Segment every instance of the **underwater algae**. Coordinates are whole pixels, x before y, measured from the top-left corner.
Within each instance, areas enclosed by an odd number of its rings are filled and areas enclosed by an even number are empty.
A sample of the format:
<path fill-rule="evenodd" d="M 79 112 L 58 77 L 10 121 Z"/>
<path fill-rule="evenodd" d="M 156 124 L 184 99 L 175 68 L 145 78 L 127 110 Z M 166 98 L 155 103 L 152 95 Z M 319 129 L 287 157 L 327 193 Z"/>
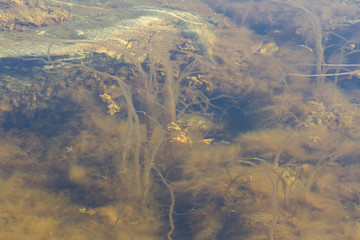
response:
<path fill-rule="evenodd" d="M 48 2 L 27 0 L 2 0 L 0 3 L 0 27 L 12 30 L 24 30 L 28 28 L 33 26 L 38 27 L 45 26 L 58 23 L 70 18 L 71 15 L 68 10 L 54 1 L 51 6 Z"/>
<path fill-rule="evenodd" d="M 207 12 L 207 18 L 200 17 L 193 8 L 194 17 L 183 18 L 190 9 L 180 1 L 172 1 L 169 8 L 143 7 L 143 13 L 153 15 L 137 25 L 118 31 L 99 39 L 58 39 L 32 32 L 19 33 L 10 31 L 15 36 L 43 41 L 48 46 L 43 55 L 34 57 L 41 62 L 32 72 L 12 66 L 14 59 L 8 59 L 8 68 L 1 72 L 1 146 L 0 157 L 2 193 L 0 203 L 2 227 L 0 239 L 46 238 L 69 239 L 250 239 L 337 239 L 359 239 L 359 197 L 359 116 L 357 87 L 346 93 L 346 82 L 356 86 L 356 65 L 350 65 L 357 55 L 356 36 L 326 38 L 344 32 L 341 27 L 328 28 L 328 10 L 336 3 L 331 1 L 319 8 L 319 2 L 310 10 L 306 1 L 287 1 L 286 7 L 277 10 L 277 0 L 270 5 L 264 1 L 224 1 L 215 6 L 213 1 L 200 1 L 195 4 L 203 7 L 198 13 Z M 296 12 L 296 19 L 281 26 L 281 20 Z M 233 5 L 233 15 L 219 10 Z M 302 20 L 310 13 L 315 14 L 310 22 Z M 318 51 L 319 35 L 324 52 Z M 260 32 L 260 24 L 265 24 L 266 31 Z M 134 11 L 138 13 L 142 7 L 136 6 Z M 314 79 L 314 75 L 321 76 L 322 80 Z M 348 19 L 344 22 L 353 27 Z M 236 18 L 238 10 L 241 20 Z"/>

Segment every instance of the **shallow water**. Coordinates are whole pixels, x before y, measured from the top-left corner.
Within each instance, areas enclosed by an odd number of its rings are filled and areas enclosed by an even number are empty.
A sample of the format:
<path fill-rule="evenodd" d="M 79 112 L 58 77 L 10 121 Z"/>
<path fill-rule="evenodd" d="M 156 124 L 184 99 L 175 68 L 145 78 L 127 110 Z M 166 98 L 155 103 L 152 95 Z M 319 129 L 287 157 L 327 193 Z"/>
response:
<path fill-rule="evenodd" d="M 359 69 L 358 3 L 346 1 L 221 1 L 217 0 L 127 1 L 22 1 L 0 0 L 0 233 L 0 239 L 191 239 L 199 240 L 220 239 L 360 239 L 359 161 L 360 151 Z"/>

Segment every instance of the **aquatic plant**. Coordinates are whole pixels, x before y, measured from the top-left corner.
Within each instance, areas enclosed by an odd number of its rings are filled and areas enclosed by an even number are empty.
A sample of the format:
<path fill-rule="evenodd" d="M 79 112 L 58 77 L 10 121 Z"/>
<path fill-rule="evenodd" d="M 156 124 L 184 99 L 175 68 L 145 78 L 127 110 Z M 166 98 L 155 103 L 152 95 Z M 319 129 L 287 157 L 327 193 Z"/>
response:
<path fill-rule="evenodd" d="M 148 41 L 140 42 L 138 46 L 127 41 L 125 47 L 117 47 L 121 39 L 92 41 L 82 40 L 53 40 L 29 34 L 20 34 L 25 37 L 35 38 L 49 42 L 47 57 L 50 71 L 61 71 L 66 68 L 63 77 L 79 81 L 80 86 L 74 86 L 72 82 L 67 83 L 74 87 L 66 93 L 73 101 L 82 106 L 82 123 L 92 131 L 80 131 L 76 138 L 67 143 L 67 152 L 63 156 L 68 166 L 56 166 L 61 176 L 63 169 L 68 169 L 67 177 L 74 184 L 86 191 L 89 198 L 87 204 L 96 206 L 109 203 L 107 197 L 100 200 L 94 194 L 100 189 L 109 194 L 108 197 L 124 203 L 130 201 L 136 203 L 140 203 L 144 206 L 153 200 L 150 191 L 153 186 L 153 175 L 159 175 L 169 190 L 171 197 L 171 202 L 169 214 L 169 223 L 172 229 L 168 234 L 168 240 L 175 228 L 172 218 L 175 201 L 175 197 L 171 186 L 157 169 L 163 159 L 157 155 L 159 151 L 165 151 L 169 143 L 174 137 L 172 132 L 168 130 L 168 125 L 182 119 L 193 112 L 206 113 L 213 105 L 206 95 L 199 90 L 203 87 L 211 86 L 211 82 L 202 73 L 202 62 L 207 61 L 200 56 L 195 55 L 191 58 L 183 58 L 183 54 L 193 54 L 184 50 L 178 54 L 179 60 L 175 61 L 170 60 L 171 48 L 176 46 L 176 35 L 172 36 L 175 40 L 160 53 L 156 51 L 161 43 L 158 38 L 168 40 L 170 33 L 154 35 L 150 34 Z M 89 51 L 93 51 L 92 57 L 80 63 L 75 59 L 65 62 L 61 59 L 53 59 L 53 50 L 55 45 L 66 44 L 78 44 Z M 96 61 L 98 56 L 107 58 L 119 64 L 119 68 L 109 71 L 98 66 Z M 109 119 L 95 103 L 91 98 L 95 95 L 80 84 L 87 84 L 97 93 L 95 97 L 100 102 L 104 102 L 108 112 L 113 119 Z M 104 161 L 115 166 L 109 170 L 104 163 L 98 168 L 97 173 L 88 173 L 99 161 Z M 102 138 L 104 142 L 112 142 L 111 138 L 115 137 L 119 140 L 109 145 L 94 143 L 95 134 L 91 132 L 97 132 L 98 139 Z M 112 218 L 114 213 L 105 213 L 99 209 L 97 215 Z M 195 96 L 190 97 L 185 93 L 190 87 Z M 111 221 L 117 228 L 121 221 Z M 202 84 L 192 85 L 193 78 Z M 196 126 L 191 124 L 192 129 L 196 131 Z M 199 130 L 198 137 L 202 141 L 201 135 Z M 99 148 L 98 152 L 94 152 L 94 148 Z M 123 77 L 124 72 L 128 77 Z M 209 129 L 209 125 L 204 128 Z M 103 177 L 103 181 L 98 180 Z M 189 120 L 180 120 L 184 122 Z"/>
<path fill-rule="evenodd" d="M 298 8 L 305 12 L 308 17 L 309 17 L 312 27 L 314 39 L 316 56 L 317 56 L 316 61 L 316 71 L 317 77 L 317 81 L 320 86 L 324 83 L 324 77 L 320 75 L 323 73 L 322 70 L 322 65 L 324 62 L 324 56 L 323 37 L 323 33 L 322 24 L 320 19 L 314 11 L 304 3 L 300 1 L 292 0 L 288 0 L 284 2 L 294 7 Z"/>
<path fill-rule="evenodd" d="M 346 54 L 353 52 L 345 46 L 325 46 L 324 54 L 341 51 L 339 62 L 325 64 L 320 58 L 315 41 L 319 41 L 314 31 L 324 28 L 320 12 L 311 8 L 303 1 L 288 1 L 281 11 L 296 12 L 298 20 L 310 15 L 310 23 L 300 22 L 293 29 L 299 29 L 304 41 L 315 45 L 316 54 L 311 53 L 311 48 L 282 40 L 271 33 L 261 36 L 245 26 L 237 26 L 213 13 L 207 20 L 215 28 L 209 51 L 201 51 L 202 46 L 194 36 L 170 28 L 167 21 L 154 22 L 139 29 L 130 29 L 100 40 L 58 40 L 30 34 L 12 33 L 16 36 L 48 42 L 47 60 L 41 59 L 46 65 L 41 71 L 56 75 L 57 81 L 50 81 L 33 91 L 22 90 L 24 95 L 29 92 L 34 93 L 30 102 L 44 107 L 62 118 L 56 124 L 56 130 L 39 131 L 55 120 L 45 115 L 35 118 L 39 111 L 26 105 L 21 98 L 2 97 L 1 109 L 4 122 L 9 123 L 10 113 L 17 117 L 13 109 L 28 109 L 21 116 L 27 115 L 29 127 L 23 131 L 32 132 L 22 142 L 11 129 L 1 130 L 2 141 L 0 165 L 4 179 L 12 175 L 11 181 L 41 187 L 49 191 L 65 192 L 72 201 L 65 202 L 56 208 L 77 224 L 73 227 L 58 219 L 46 219 L 43 209 L 30 218 L 26 203 L 3 204 L 2 210 L 6 209 L 6 220 L 19 216 L 12 208 L 21 206 L 23 225 L 32 220 L 30 232 L 46 237 L 47 229 L 55 227 L 64 231 L 64 240 L 71 233 L 82 239 L 96 231 L 98 238 L 123 239 L 157 239 L 165 236 L 169 239 L 293 239 L 307 239 L 332 235 L 337 239 L 356 239 L 359 215 L 358 174 L 360 115 L 356 99 L 346 96 L 339 87 L 340 76 L 356 76 L 358 65 L 347 65 Z M 266 12 L 266 2 L 259 8 L 247 9 L 238 24 L 245 24 L 264 16 L 251 17 L 259 9 Z M 170 9 L 167 16 L 175 17 L 178 25 L 190 22 L 182 20 L 182 15 L 172 16 Z M 2 89 L 15 91 L 7 77 Z M 22 191 L 31 196 L 24 188 L 14 187 L 11 192 L 18 194 Z M 60 56 L 56 55 L 60 44 L 68 46 Z M 312 77 L 318 77 L 321 88 L 314 88 Z M 222 126 L 215 126 L 214 116 L 218 118 Z M 147 12 L 163 12 L 168 10 L 155 11 L 150 7 Z M 15 237 L 3 229 L 5 236 Z M 231 1 L 238 6 L 245 2 Z M 20 225 L 10 222 L 19 229 L 23 229 Z M 73 55 L 67 55 L 69 48 Z"/>
<path fill-rule="evenodd" d="M 71 15 L 68 10 L 64 9 L 64 6 L 50 5 L 46 5 L 43 1 L 21 0 L 18 1 L 14 0 L 2 0 L 0 3 L 1 8 L 0 11 L 0 27 L 5 28 L 12 30 L 24 30 L 30 27 L 38 27 L 45 26 L 57 23 L 64 21 L 69 18 Z"/>

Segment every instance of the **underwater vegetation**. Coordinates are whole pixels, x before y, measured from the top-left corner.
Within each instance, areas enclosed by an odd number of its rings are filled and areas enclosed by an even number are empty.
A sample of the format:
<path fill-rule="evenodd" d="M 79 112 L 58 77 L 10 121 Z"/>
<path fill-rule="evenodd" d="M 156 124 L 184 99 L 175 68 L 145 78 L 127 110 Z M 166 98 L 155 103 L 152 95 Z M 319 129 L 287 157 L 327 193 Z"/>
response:
<path fill-rule="evenodd" d="M 46 2 L 34 0 L 0 0 L 0 27 L 12 30 L 19 30 L 23 31 L 30 27 L 38 27 L 45 26 L 58 23 L 67 20 L 71 15 L 68 10 L 64 9 L 64 5 L 54 2 L 51 2 L 51 5 Z"/>
<path fill-rule="evenodd" d="M 359 7 L 357 2 L 333 1 L 242 1 L 191 1 L 172 1 L 166 3 L 154 0 L 147 5 L 131 6 L 126 10 L 139 17 L 136 24 L 114 29 L 105 37 L 93 39 L 76 39 L 52 38 L 49 32 L 39 34 L 38 27 L 61 22 L 67 18 L 44 18 L 39 25 L 28 19 L 25 33 L 20 20 L 14 20 L 18 25 L 4 21 L 1 32 L 10 35 L 9 40 L 32 39 L 46 43 L 48 49 L 42 56 L 0 59 L 2 66 L 0 74 L 0 204 L 0 239 L 188 239 L 201 240 L 224 239 L 359 239 L 360 198 L 359 191 L 360 124 L 358 62 L 359 52 L 358 21 L 354 7 Z M 41 2 L 1 2 L 3 12 L 14 6 L 45 9 Z M 99 3 L 118 11 L 119 6 Z"/>

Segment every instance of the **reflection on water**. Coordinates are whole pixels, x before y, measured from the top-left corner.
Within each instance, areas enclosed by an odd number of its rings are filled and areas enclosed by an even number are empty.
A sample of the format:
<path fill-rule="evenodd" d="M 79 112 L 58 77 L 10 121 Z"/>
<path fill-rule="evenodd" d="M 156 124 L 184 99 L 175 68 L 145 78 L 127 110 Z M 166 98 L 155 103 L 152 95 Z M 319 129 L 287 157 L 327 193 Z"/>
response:
<path fill-rule="evenodd" d="M 218 0 L 128 1 L 64 1 L 0 0 L 0 136 L 0 239 L 194 239 L 199 240 L 224 239 L 360 239 L 359 155 L 360 133 L 359 86 L 359 20 L 357 16 L 358 3 L 346 1 L 307 1 L 303 0 L 245 1 Z"/>

